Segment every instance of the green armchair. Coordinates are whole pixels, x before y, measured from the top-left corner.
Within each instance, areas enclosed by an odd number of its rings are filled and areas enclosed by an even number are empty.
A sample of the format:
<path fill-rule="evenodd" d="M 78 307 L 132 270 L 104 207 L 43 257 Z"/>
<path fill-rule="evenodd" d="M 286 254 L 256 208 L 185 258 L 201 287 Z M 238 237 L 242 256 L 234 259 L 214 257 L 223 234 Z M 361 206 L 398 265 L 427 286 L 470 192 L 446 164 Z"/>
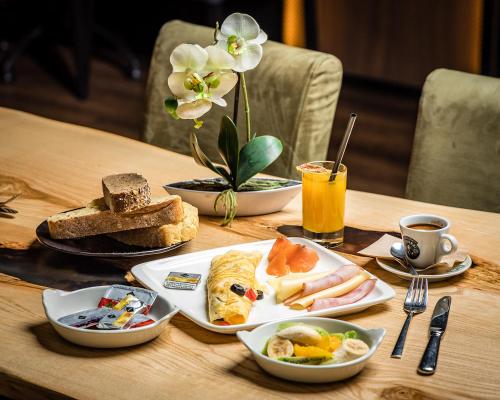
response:
<path fill-rule="evenodd" d="M 252 119 L 252 129 L 259 134 L 270 134 L 282 140 L 284 147 L 282 156 L 266 170 L 267 173 L 288 178 L 296 177 L 295 166 L 307 161 L 325 159 L 327 153 L 335 111 L 341 85 L 342 73 L 342 66 L 339 60 L 331 55 L 268 41 L 264 46 L 264 55 L 261 62 L 257 68 L 246 73 Z M 163 26 L 157 39 L 151 63 L 147 88 L 147 103 L 143 138 L 146 142 L 184 154 L 190 154 L 189 135 L 194 128 L 191 120 L 173 120 L 163 109 L 163 100 L 170 94 L 167 84 L 167 78 L 171 72 L 170 53 L 180 43 L 198 43 L 203 46 L 209 45 L 213 40 L 213 29 L 179 21 L 170 21 Z M 221 117 L 226 114 L 232 117 L 234 90 L 225 97 L 229 105 L 224 108 L 214 106 L 210 112 L 202 117 L 204 124 L 197 134 L 201 146 L 212 160 L 219 160 L 216 146 Z M 240 109 L 238 113 L 240 132 L 244 135 L 244 122 L 243 101 L 240 101 Z"/>
<path fill-rule="evenodd" d="M 500 212 L 500 79 L 470 74 L 444 69 L 439 69 L 432 72 L 427 78 L 422 92 L 406 191 L 406 197 L 415 200 L 466 208 L 495 212 Z"/>

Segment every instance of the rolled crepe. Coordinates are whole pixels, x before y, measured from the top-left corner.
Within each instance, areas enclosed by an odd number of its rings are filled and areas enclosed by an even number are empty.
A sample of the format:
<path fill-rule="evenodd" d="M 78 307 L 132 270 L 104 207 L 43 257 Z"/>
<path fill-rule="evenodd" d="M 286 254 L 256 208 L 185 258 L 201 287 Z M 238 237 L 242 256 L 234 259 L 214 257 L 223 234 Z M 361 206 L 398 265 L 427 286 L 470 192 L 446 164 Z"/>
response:
<path fill-rule="evenodd" d="M 371 277 L 367 272 L 363 270 L 360 274 L 356 275 L 350 279 L 345 282 L 341 284 L 301 298 L 290 304 L 290 307 L 294 309 L 304 309 L 308 307 L 317 299 L 337 297 L 341 296 L 353 290 L 359 286 L 365 281 Z"/>
<path fill-rule="evenodd" d="M 207 280 L 207 288 L 209 319 L 211 323 L 225 322 L 232 325 L 246 323 L 252 306 L 252 301 L 245 296 L 241 296 L 235 293 L 230 289 L 233 284 L 238 284 L 247 289 L 251 288 L 254 289 L 258 286 L 255 277 L 255 271 L 262 257 L 260 252 L 252 252 L 230 251 L 222 255 L 216 257 L 211 261 L 211 266 Z"/>

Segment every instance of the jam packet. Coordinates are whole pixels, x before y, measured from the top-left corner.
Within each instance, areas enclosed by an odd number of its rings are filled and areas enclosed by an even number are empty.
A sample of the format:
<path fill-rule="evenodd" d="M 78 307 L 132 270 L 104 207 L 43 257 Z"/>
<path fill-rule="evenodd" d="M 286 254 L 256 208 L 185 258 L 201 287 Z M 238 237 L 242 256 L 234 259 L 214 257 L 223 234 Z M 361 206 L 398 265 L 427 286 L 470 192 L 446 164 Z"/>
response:
<path fill-rule="evenodd" d="M 108 310 L 101 308 L 94 309 L 85 310 L 62 317 L 58 319 L 58 322 L 71 327 L 80 328 L 90 328 L 96 326 L 102 318 L 106 315 Z"/>
<path fill-rule="evenodd" d="M 98 329 L 123 329 L 132 319 L 136 314 L 143 313 L 146 309 L 147 305 L 133 294 L 129 293 L 110 308 L 105 307 L 102 309 L 107 311 L 106 315 L 100 320 L 97 326 Z"/>
<path fill-rule="evenodd" d="M 125 329 L 129 329 L 138 328 L 144 326 L 149 325 L 157 321 L 143 314 L 137 314 L 132 317 L 132 318 L 128 324 L 123 328 Z"/>
<path fill-rule="evenodd" d="M 164 287 L 168 289 L 187 290 L 195 290 L 197 287 L 201 279 L 201 274 L 191 273 L 174 272 L 170 272 L 168 276 L 165 279 L 164 283 Z"/>
<path fill-rule="evenodd" d="M 107 307 L 108 308 L 113 308 L 122 301 L 130 294 L 135 297 L 143 303 L 144 303 L 145 307 L 142 312 L 144 314 L 148 314 L 157 296 L 156 292 L 148 289 L 115 284 L 109 287 L 100 301 L 97 308 Z M 118 309 L 122 309 L 124 304 L 122 304 Z"/>

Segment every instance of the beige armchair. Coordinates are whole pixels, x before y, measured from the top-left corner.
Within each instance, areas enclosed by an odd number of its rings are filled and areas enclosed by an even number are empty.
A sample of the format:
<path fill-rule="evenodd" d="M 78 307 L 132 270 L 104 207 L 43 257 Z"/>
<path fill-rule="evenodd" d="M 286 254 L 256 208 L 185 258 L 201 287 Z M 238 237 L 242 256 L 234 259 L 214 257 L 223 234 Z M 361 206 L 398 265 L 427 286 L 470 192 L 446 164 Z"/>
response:
<path fill-rule="evenodd" d="M 282 140 L 284 147 L 282 156 L 265 171 L 268 173 L 284 177 L 296 177 L 295 166 L 307 161 L 325 159 L 330 139 L 333 120 L 341 85 L 342 73 L 342 66 L 339 60 L 331 55 L 268 41 L 264 46 L 264 55 L 258 68 L 245 73 L 249 93 L 252 121 L 252 129 L 260 135 L 267 134 L 277 136 Z M 213 28 L 204 27 L 179 21 L 170 21 L 163 26 L 157 39 L 151 63 L 147 88 L 147 105 L 144 134 L 143 138 L 146 142 L 184 154 L 190 154 L 189 145 L 189 135 L 193 128 L 193 122 L 186 120 L 174 120 L 164 111 L 163 101 L 170 93 L 167 84 L 167 78 L 171 72 L 170 53 L 179 43 L 197 43 L 203 46 L 209 45 L 213 40 Z M 215 105 L 210 112 L 202 117 L 204 125 L 198 132 L 198 138 L 201 146 L 212 160 L 220 160 L 216 146 L 221 117 L 226 114 L 232 118 L 234 90 L 225 97 L 229 105 L 225 109 Z M 245 133 L 243 102 L 240 97 L 238 124 L 242 139 Z"/>
<path fill-rule="evenodd" d="M 487 211 L 500 212 L 500 79 L 470 74 L 444 69 L 439 69 L 432 72 L 427 78 L 422 92 L 406 192 L 407 198 L 428 202 Z"/>

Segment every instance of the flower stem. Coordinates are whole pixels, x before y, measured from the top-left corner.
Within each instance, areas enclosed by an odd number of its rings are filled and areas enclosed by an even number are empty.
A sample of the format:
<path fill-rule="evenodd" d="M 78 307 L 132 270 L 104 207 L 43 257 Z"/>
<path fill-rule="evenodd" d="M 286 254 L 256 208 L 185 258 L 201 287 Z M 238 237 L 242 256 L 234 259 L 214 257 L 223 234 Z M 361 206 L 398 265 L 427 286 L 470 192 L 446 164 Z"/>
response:
<path fill-rule="evenodd" d="M 240 80 L 239 78 L 235 88 L 234 106 L 233 111 L 233 123 L 234 123 L 236 127 L 238 123 L 237 119 L 238 117 L 239 102 L 240 86 Z"/>
<path fill-rule="evenodd" d="M 236 193 L 230 188 L 218 194 L 214 204 L 214 211 L 217 212 L 219 201 L 225 209 L 225 215 L 223 220 L 221 226 L 231 225 L 231 223 L 234 219 L 236 215 L 237 209 L 237 204 Z"/>
<path fill-rule="evenodd" d="M 251 139 L 251 130 L 250 113 L 250 109 L 247 90 L 245 77 L 243 72 L 240 72 L 239 75 L 240 76 L 243 93 L 245 104 L 246 129 L 247 131 L 247 141 L 248 143 Z"/>

